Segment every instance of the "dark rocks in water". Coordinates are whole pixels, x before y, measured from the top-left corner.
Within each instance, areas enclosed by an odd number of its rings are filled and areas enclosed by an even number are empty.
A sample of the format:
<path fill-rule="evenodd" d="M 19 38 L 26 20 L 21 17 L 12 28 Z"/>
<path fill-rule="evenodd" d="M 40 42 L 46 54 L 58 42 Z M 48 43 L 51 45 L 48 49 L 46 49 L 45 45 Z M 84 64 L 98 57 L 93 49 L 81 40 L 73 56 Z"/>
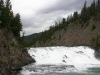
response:
<path fill-rule="evenodd" d="M 64 56 L 67 58 L 67 56 L 65 54 Z"/>
<path fill-rule="evenodd" d="M 75 68 L 74 65 L 67 65 L 68 68 Z"/>
<path fill-rule="evenodd" d="M 94 55 L 96 59 L 100 60 L 100 49 L 96 50 L 95 49 Z"/>
<path fill-rule="evenodd" d="M 17 66 L 19 67 L 15 66 L 17 67 L 12 67 L 12 71 L 17 71 L 17 72 L 23 69 L 22 68 L 22 67 Z"/>
<path fill-rule="evenodd" d="M 76 52 L 81 54 L 85 52 L 80 51 L 78 52 Z"/>
<path fill-rule="evenodd" d="M 64 60 L 61 61 L 66 63 L 66 61 Z"/>
<path fill-rule="evenodd" d="M 77 45 L 80 46 L 85 46 L 90 48 L 94 50 L 94 55 L 96 59 L 100 60 L 100 49 L 98 47 L 91 45 Z M 75 47 L 77 47 L 76 45 Z M 83 53 L 82 51 L 81 53 Z"/>
<path fill-rule="evenodd" d="M 34 56 L 35 58 L 35 55 L 31 55 Z"/>

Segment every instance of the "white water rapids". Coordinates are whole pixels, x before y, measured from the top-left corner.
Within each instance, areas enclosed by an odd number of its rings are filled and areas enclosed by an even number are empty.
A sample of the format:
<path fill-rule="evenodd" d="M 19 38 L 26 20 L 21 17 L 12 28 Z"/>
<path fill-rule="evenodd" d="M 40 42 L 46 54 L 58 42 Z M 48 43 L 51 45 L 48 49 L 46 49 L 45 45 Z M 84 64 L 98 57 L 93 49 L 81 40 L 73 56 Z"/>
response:
<path fill-rule="evenodd" d="M 34 75 L 38 73 L 38 74 L 42 73 L 57 72 L 63 72 L 76 71 L 80 71 L 85 70 L 92 67 L 100 67 L 100 61 L 95 58 L 94 54 L 94 50 L 90 48 L 85 46 L 73 47 L 65 47 L 61 46 L 63 47 L 46 47 L 34 48 L 30 48 L 28 51 L 28 52 L 32 58 L 34 58 L 36 61 L 37 62 L 30 65 L 23 67 L 23 70 L 21 71 L 21 75 Z"/>

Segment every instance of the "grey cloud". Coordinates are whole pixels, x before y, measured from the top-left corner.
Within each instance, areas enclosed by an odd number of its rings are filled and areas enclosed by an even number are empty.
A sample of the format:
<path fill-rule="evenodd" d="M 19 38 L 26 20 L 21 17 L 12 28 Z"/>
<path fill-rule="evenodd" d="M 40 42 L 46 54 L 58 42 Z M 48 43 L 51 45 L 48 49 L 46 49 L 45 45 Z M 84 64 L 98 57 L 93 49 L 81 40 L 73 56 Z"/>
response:
<path fill-rule="evenodd" d="M 59 2 L 57 2 L 57 4 L 53 6 L 49 7 L 51 8 L 47 8 L 45 9 L 40 11 L 41 13 L 46 14 L 51 13 L 56 11 L 63 10 L 64 11 L 65 10 L 69 11 L 76 10 L 78 11 L 79 10 L 83 7 L 85 0 L 59 0 Z M 87 0 L 87 5 L 90 5 L 92 1 L 93 0 Z"/>
<path fill-rule="evenodd" d="M 58 2 L 54 5 L 48 8 L 46 8 L 42 10 L 38 11 L 38 13 L 36 13 L 36 15 L 27 16 L 29 17 L 27 18 L 22 17 L 23 28 L 25 29 L 26 33 L 26 35 L 39 32 L 43 31 L 48 29 L 51 24 L 52 26 L 55 22 L 56 20 L 58 22 L 62 20 L 62 18 L 65 18 L 63 17 L 67 18 L 68 15 L 77 10 L 77 11 L 81 10 L 82 6 L 83 7 L 85 0 L 58 0 Z M 90 4 L 92 1 L 93 0 L 88 0 L 87 3 L 89 6 Z"/>

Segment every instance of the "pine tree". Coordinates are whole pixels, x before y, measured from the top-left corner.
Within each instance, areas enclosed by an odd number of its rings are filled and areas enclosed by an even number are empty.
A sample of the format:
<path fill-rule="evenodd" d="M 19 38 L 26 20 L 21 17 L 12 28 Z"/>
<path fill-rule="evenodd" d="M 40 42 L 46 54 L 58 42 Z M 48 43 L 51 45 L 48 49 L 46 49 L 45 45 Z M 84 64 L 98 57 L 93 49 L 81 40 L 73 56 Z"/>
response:
<path fill-rule="evenodd" d="M 98 4 L 97 8 L 99 13 L 100 13 L 100 0 L 98 0 Z"/>
<path fill-rule="evenodd" d="M 4 6 L 4 1 L 2 0 L 0 0 L 0 27 L 2 27 L 2 18 L 4 17 L 2 17 Z"/>
<path fill-rule="evenodd" d="M 11 16 L 12 6 L 10 0 L 6 0 L 6 2 L 5 13 L 6 17 L 5 15 L 6 19 L 5 18 L 6 22 L 5 23 L 7 24 L 4 24 L 8 26 L 6 27 L 9 27 L 11 22 Z"/>
<path fill-rule="evenodd" d="M 87 5 L 86 7 L 87 2 L 85 1 L 84 5 L 81 11 L 81 20 L 84 22 L 86 22 L 87 18 L 87 12 L 86 14 L 87 9 Z"/>
<path fill-rule="evenodd" d="M 73 15 L 74 21 L 78 19 L 78 12 L 76 10 Z"/>
<path fill-rule="evenodd" d="M 20 17 L 19 13 L 18 15 L 17 13 L 13 20 L 12 27 L 13 25 L 12 30 L 13 34 L 18 37 L 20 37 L 20 32 L 22 29 L 22 25 Z"/>
<path fill-rule="evenodd" d="M 2 0 L 0 0 L 0 16 L 1 18 L 2 11 L 4 7 L 4 1 Z"/>
<path fill-rule="evenodd" d="M 10 0 L 6 0 L 5 4 L 3 6 L 1 12 L 2 10 L 1 19 L 1 23 L 2 21 L 1 26 L 4 27 L 8 27 L 9 28 L 11 21 L 11 5 Z M 2 2 L 4 1 L 2 0 L 1 0 Z"/>
<path fill-rule="evenodd" d="M 89 10 L 90 16 L 96 16 L 97 15 L 96 6 L 95 0 L 93 0 L 93 1 L 90 7 L 89 6 Z"/>

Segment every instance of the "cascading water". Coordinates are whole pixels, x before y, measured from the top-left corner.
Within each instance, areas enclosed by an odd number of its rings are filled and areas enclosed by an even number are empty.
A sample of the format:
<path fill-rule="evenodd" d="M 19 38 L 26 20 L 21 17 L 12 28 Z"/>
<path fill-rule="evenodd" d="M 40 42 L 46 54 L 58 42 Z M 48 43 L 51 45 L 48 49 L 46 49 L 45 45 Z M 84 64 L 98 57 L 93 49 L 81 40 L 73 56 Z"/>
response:
<path fill-rule="evenodd" d="M 30 48 L 30 50 L 28 50 L 28 52 L 30 55 L 31 56 L 36 60 L 36 63 L 31 64 L 27 66 L 23 67 L 23 69 L 20 74 L 23 75 L 38 75 L 36 74 L 40 75 L 38 74 L 49 75 L 66 75 L 66 73 L 71 72 L 77 72 L 81 71 L 80 72 L 84 70 L 87 70 L 88 68 L 95 67 L 100 67 L 100 61 L 95 58 L 94 54 L 94 50 L 88 47 L 84 46 L 80 46 L 78 47 L 46 47 L 34 48 Z M 56 74 L 60 72 L 60 73 L 64 73 L 62 74 Z M 71 75 L 73 75 L 72 73 Z"/>

